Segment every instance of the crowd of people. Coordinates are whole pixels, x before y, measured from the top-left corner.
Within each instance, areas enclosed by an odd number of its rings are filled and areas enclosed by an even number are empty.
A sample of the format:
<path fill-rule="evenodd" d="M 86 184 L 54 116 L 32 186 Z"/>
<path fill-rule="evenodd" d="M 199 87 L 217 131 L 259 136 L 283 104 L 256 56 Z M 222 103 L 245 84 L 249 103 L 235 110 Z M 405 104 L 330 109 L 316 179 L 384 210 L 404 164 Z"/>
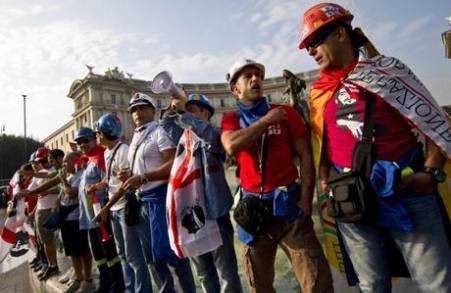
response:
<path fill-rule="evenodd" d="M 14 196 L 26 199 L 30 207 L 36 201 L 34 223 L 38 238 L 38 254 L 31 264 L 41 281 L 59 274 L 55 244 L 55 225 L 60 229 L 65 255 L 71 258 L 73 270 L 66 292 L 92 292 L 93 288 L 91 270 L 93 257 L 100 275 L 98 292 L 151 292 L 154 285 L 161 292 L 196 292 L 195 275 L 205 292 L 242 292 L 234 243 L 235 230 L 242 244 L 244 272 L 250 292 L 274 292 L 275 258 L 278 247 L 285 252 L 303 292 L 334 292 L 330 266 L 313 228 L 312 203 L 316 181 L 319 194 L 328 193 L 326 210 L 332 214 L 349 283 L 354 278 L 363 292 L 391 292 L 391 277 L 404 265 L 405 271 L 423 292 L 451 292 L 451 252 L 445 229 L 447 220 L 436 186 L 447 178 L 443 166 L 451 158 L 450 120 L 411 71 L 397 59 L 380 55 L 365 57 L 360 50 L 369 40 L 351 26 L 353 15 L 338 4 L 321 3 L 304 12 L 300 47 L 314 58 L 320 68 L 320 78 L 312 86 L 310 92 L 310 124 L 292 106 L 269 103 L 264 94 L 265 65 L 249 59 L 240 59 L 228 70 L 227 81 L 236 100 L 237 109 L 223 114 L 220 128 L 209 122 L 215 111 L 205 94 L 190 94 L 173 97 L 168 108 L 159 116 L 154 98 L 138 91 L 132 95 L 128 108 L 135 127 L 130 145 L 123 141 L 121 120 L 113 113 L 104 114 L 92 128 L 83 127 L 77 131 L 74 139 L 79 149 L 68 153 L 55 149 L 39 148 L 20 171 L 27 184 Z M 233 212 L 237 225 L 232 224 L 230 211 L 234 202 L 225 177 L 224 163 L 226 155 L 233 156 L 237 164 L 240 187 L 239 200 Z"/>

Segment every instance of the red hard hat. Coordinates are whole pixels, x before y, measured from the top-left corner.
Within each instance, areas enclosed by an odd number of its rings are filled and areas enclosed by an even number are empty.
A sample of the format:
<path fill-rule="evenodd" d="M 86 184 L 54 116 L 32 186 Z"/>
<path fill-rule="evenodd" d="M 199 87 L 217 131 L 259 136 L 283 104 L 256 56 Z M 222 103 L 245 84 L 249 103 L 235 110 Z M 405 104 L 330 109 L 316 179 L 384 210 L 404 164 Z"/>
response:
<path fill-rule="evenodd" d="M 299 49 L 305 48 L 305 44 L 312 35 L 319 29 L 326 25 L 334 22 L 341 21 L 351 22 L 354 16 L 348 11 L 339 5 L 332 3 L 321 3 L 312 7 L 305 12 L 303 16 L 301 25 L 302 31 L 302 37 L 299 45 Z"/>
<path fill-rule="evenodd" d="M 46 158 L 49 153 L 49 149 L 48 149 L 44 147 L 41 147 L 37 149 L 36 154 L 36 160 L 38 161 Z"/>

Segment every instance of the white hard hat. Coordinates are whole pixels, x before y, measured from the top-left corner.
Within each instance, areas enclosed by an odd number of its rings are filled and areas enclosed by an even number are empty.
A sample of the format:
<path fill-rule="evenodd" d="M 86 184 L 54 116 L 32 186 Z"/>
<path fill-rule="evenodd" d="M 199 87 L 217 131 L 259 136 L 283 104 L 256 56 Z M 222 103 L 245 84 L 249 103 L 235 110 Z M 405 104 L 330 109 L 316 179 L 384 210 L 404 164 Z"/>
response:
<path fill-rule="evenodd" d="M 145 94 L 140 92 L 137 92 L 133 94 L 131 100 L 130 99 L 128 110 L 130 111 L 133 107 L 141 105 L 151 106 L 156 109 L 156 105 L 155 100 L 151 97 Z"/>
<path fill-rule="evenodd" d="M 263 80 L 264 79 L 265 73 L 265 69 L 264 65 L 253 60 L 244 58 L 241 58 L 233 64 L 226 76 L 226 80 L 228 81 L 230 88 L 233 82 L 234 83 L 237 78 L 239 74 L 243 69 L 244 68 L 249 66 L 253 66 L 257 68 L 261 71 L 262 75 Z"/>

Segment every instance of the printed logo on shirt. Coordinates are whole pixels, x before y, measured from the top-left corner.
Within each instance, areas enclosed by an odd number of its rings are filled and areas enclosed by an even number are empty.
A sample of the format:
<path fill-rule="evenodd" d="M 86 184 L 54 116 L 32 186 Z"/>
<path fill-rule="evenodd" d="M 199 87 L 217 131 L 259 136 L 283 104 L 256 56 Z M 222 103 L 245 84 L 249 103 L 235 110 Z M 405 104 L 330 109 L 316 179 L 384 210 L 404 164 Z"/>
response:
<path fill-rule="evenodd" d="M 270 125 L 268 128 L 268 135 L 280 135 L 282 132 L 281 128 L 281 124 L 277 123 L 277 124 Z"/>
<path fill-rule="evenodd" d="M 336 122 L 337 126 L 345 129 L 349 130 L 356 139 L 360 140 L 362 136 L 363 128 L 363 120 L 360 113 L 356 110 L 357 99 L 350 93 L 355 93 L 359 91 L 354 88 L 341 87 L 338 92 L 335 99 L 335 103 L 337 104 L 338 108 L 336 115 Z"/>

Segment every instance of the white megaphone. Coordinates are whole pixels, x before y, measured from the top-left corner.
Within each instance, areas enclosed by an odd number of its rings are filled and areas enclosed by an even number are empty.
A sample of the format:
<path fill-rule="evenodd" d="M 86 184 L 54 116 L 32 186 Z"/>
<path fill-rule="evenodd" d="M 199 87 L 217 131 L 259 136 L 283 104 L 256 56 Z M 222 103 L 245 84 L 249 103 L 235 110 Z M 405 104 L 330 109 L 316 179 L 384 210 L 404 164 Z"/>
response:
<path fill-rule="evenodd" d="M 171 73 L 167 71 L 163 71 L 161 72 L 155 76 L 150 86 L 151 89 L 154 93 L 159 94 L 169 94 L 173 97 L 175 98 L 179 98 L 185 95 L 184 91 L 174 83 Z"/>

